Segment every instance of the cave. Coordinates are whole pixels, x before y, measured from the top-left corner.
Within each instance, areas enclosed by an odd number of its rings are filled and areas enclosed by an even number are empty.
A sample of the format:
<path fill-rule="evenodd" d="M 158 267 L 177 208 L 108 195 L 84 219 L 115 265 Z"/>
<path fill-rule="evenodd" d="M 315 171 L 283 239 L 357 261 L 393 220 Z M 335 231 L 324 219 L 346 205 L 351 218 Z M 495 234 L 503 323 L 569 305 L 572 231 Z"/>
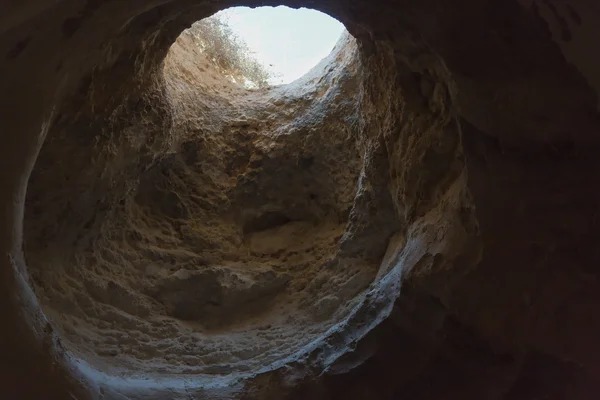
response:
<path fill-rule="evenodd" d="M 181 0 L 36 0 L 0 6 L 0 112 L 3 123 L 1 198 L 1 341 L 0 397 L 10 399 L 444 399 L 590 399 L 600 392 L 600 319 L 595 306 L 600 303 L 598 206 L 599 202 L 600 60 L 595 51 L 600 10 L 588 1 L 523 0 L 405 1 L 240 2 L 247 7 L 284 5 L 318 10 L 340 21 L 347 29 L 328 56 L 302 77 L 289 84 L 248 90 L 211 69 L 183 32 L 195 22 L 240 3 Z"/>

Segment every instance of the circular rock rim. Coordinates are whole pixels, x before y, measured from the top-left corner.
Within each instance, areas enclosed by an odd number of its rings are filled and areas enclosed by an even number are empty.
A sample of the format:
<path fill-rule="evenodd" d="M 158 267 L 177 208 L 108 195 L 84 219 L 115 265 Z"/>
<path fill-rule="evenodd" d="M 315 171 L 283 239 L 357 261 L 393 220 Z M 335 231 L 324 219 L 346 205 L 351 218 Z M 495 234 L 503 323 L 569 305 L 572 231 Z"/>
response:
<path fill-rule="evenodd" d="M 236 382 L 204 384 L 197 381 L 186 387 L 183 380 L 118 379 L 115 375 L 103 375 L 67 352 L 45 317 L 26 279 L 26 264 L 22 256 L 22 221 L 25 181 L 13 182 L 10 187 L 17 201 L 9 221 L 14 229 L 10 237 L 10 261 L 16 270 L 7 286 L 9 294 L 16 294 L 15 312 L 9 313 L 27 339 L 21 341 L 18 334 L 10 336 L 11 342 L 29 354 L 30 349 L 20 343 L 43 344 L 43 348 L 31 350 L 40 357 L 40 373 L 59 382 L 50 386 L 66 396 L 118 398 L 127 395 L 139 398 L 160 398 L 192 394 L 200 398 L 263 398 L 270 395 L 284 396 L 287 390 L 306 380 L 327 378 L 323 375 L 348 372 L 369 357 L 362 345 L 364 336 L 377 336 L 369 328 L 348 325 L 388 314 L 402 281 L 408 281 L 441 298 L 454 278 L 453 263 L 457 262 L 461 271 L 477 262 L 478 229 L 466 179 L 466 171 L 462 149 L 460 119 L 451 109 L 456 95 L 456 84 L 444 62 L 421 34 L 412 35 L 410 26 L 420 21 L 405 19 L 401 37 L 394 34 L 398 27 L 398 20 L 381 18 L 381 13 L 371 12 L 371 4 L 357 4 L 347 7 L 342 3 L 319 4 L 320 10 L 343 22 L 360 44 L 362 61 L 367 64 L 363 98 L 368 122 L 375 122 L 360 141 L 361 150 L 369 156 L 361 175 L 367 184 L 362 186 L 391 196 L 377 198 L 379 205 L 392 209 L 401 226 L 390 238 L 389 247 L 374 285 L 365 296 L 364 303 L 376 306 L 358 307 L 345 324 L 334 328 L 347 331 L 358 328 L 355 338 L 335 333 L 328 338 L 335 348 L 324 342 L 324 350 L 310 352 L 302 359 Z M 47 84 L 36 106 L 39 112 L 25 123 L 18 115 L 8 121 L 30 132 L 9 162 L 29 173 L 42 138 L 54 121 L 63 122 L 65 106 L 55 107 L 66 99 L 76 106 L 79 117 L 94 114 L 85 100 L 84 88 L 94 84 L 95 110 L 107 110 L 106 119 L 125 100 L 144 100 L 140 94 L 156 97 L 160 66 L 169 46 L 182 31 L 183 26 L 217 11 L 217 6 L 181 0 L 153 7 L 118 8 L 124 3 L 92 4 L 62 27 L 67 41 L 57 43 L 64 52 L 25 53 L 49 62 L 37 64 L 41 73 L 34 76 Z M 56 17 L 70 14 L 66 8 L 56 8 Z M 46 32 L 56 28 L 52 23 L 39 28 Z M 31 57 L 24 57 L 12 66 L 13 70 Z M 33 134 L 42 125 L 42 135 Z M 9 91 L 19 86 L 8 84 Z M 143 101 L 131 105 L 145 106 Z M 62 70 L 71 72 L 62 77 Z"/>
<path fill-rule="evenodd" d="M 334 366 L 336 359 L 351 351 L 362 336 L 368 332 L 387 316 L 396 297 L 399 286 L 399 278 L 391 279 L 389 274 L 378 278 L 379 284 L 357 296 L 362 299 L 349 312 L 343 319 L 335 323 L 315 341 L 296 352 L 271 362 L 259 369 L 244 373 L 234 373 L 223 376 L 203 375 L 201 380 L 198 375 L 194 375 L 199 389 L 219 388 L 220 391 L 226 386 L 230 391 L 235 387 L 233 383 L 242 378 L 249 378 L 269 372 L 278 374 L 284 371 L 287 377 L 297 364 L 302 372 L 297 375 L 315 374 L 315 371 L 323 371 Z M 329 57 L 305 76 L 290 84 L 275 88 L 284 97 L 290 97 L 290 93 L 300 93 L 306 96 L 312 84 L 325 76 L 330 63 L 338 57 L 343 50 L 338 47 Z M 148 371 L 137 377 L 135 371 L 127 371 L 131 374 L 127 381 L 128 390 L 149 389 L 154 385 L 154 390 L 167 387 L 175 388 L 185 381 L 184 374 L 177 383 L 170 373 L 152 377 L 152 383 L 148 383 Z M 115 381 L 113 376 L 100 371 L 82 359 L 74 358 L 77 368 L 89 376 L 93 376 L 113 388 L 124 385 L 122 380 Z M 189 381 L 185 386 L 190 389 Z M 121 393 L 126 387 L 120 387 Z M 108 362 L 107 367 L 114 367 Z M 333 81 L 339 78 L 334 76 Z"/>

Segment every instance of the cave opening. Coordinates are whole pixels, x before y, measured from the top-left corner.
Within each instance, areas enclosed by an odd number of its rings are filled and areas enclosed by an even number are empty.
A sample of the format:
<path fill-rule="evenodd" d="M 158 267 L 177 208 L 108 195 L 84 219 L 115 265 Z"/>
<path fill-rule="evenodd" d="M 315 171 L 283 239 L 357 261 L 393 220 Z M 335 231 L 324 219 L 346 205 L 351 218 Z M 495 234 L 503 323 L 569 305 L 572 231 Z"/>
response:
<path fill-rule="evenodd" d="M 106 392 L 159 399 L 161 391 L 197 390 L 201 398 L 242 397 L 266 375 L 282 382 L 267 389 L 273 394 L 300 379 L 311 379 L 327 371 L 346 371 L 363 362 L 366 356 L 355 347 L 392 313 L 403 273 L 422 260 L 429 271 L 444 267 L 443 257 L 432 257 L 448 248 L 456 252 L 477 233 L 465 193 L 460 128 L 451 110 L 453 84 L 443 63 L 423 42 L 408 42 L 409 49 L 427 53 L 429 64 L 412 63 L 398 57 L 392 45 L 365 30 L 371 21 L 360 24 L 332 5 L 331 15 L 340 15 L 348 29 L 316 66 L 289 83 L 251 90 L 217 64 L 202 61 L 201 43 L 182 29 L 218 10 L 207 7 L 186 15 L 167 5 L 129 18 L 100 47 L 103 58 L 57 104 L 29 181 L 25 204 L 24 237 L 28 277 L 52 329 L 76 362 L 76 368 Z M 127 378 L 114 384 L 116 375 Z"/>
<path fill-rule="evenodd" d="M 225 75 L 233 82 L 248 88 L 262 88 L 290 83 L 305 74 L 331 53 L 336 43 L 345 31 L 343 24 L 326 14 L 312 9 L 302 8 L 295 9 L 283 6 L 271 7 L 264 6 L 255 8 L 243 7 L 234 7 L 223 10 L 194 24 L 182 32 L 178 40 L 182 42 L 191 39 L 202 56 L 197 62 L 211 64 L 212 68 Z"/>
<path fill-rule="evenodd" d="M 194 23 L 233 5 L 279 5 L 278 0 L 156 0 L 31 0 L 0 3 L 0 116 L 3 144 L 0 148 L 0 292 L 0 397 L 5 399 L 150 400 L 178 399 L 314 400 L 413 399 L 589 399 L 599 392 L 600 348 L 598 220 L 600 59 L 597 55 L 599 9 L 590 0 L 557 1 L 285 0 L 289 7 L 314 7 L 342 22 L 352 37 L 343 38 L 322 64 L 290 84 L 255 90 L 244 89 L 219 75 L 213 82 L 199 81 L 198 62 L 176 38 Z"/>
<path fill-rule="evenodd" d="M 94 92 L 96 81 L 83 88 L 84 97 L 76 101 L 90 112 L 62 113 L 50 129 L 29 181 L 25 217 L 25 243 L 29 274 L 47 317 L 66 345 L 86 363 L 102 371 L 159 376 L 197 375 L 209 380 L 225 375 L 232 380 L 306 355 L 333 333 L 364 306 L 367 293 L 378 273 L 389 238 L 401 226 L 384 184 L 372 185 L 365 173 L 381 173 L 386 166 L 365 157 L 365 132 L 380 116 L 364 114 L 371 100 L 363 96 L 365 66 L 357 41 L 337 23 L 331 47 L 308 61 L 318 61 L 308 72 L 300 71 L 290 84 L 250 88 L 232 72 L 237 67 L 214 61 L 218 54 L 205 52 L 207 30 L 185 31 L 172 44 L 157 73 L 139 95 L 124 94 L 105 119 Z M 365 210 L 377 206 L 379 216 L 368 219 Z M 350 329 L 364 329 L 378 318 L 374 317 Z"/>

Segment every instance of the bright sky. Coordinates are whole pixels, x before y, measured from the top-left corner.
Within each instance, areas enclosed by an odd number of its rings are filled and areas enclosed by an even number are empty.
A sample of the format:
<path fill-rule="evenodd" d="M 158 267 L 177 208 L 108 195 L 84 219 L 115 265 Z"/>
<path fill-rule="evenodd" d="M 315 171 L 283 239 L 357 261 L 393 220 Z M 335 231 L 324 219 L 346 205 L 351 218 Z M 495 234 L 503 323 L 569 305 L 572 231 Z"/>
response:
<path fill-rule="evenodd" d="M 260 7 L 252 9 L 247 7 L 236 7 L 225 10 L 218 13 L 227 21 L 234 32 L 247 43 L 255 58 L 277 76 L 271 83 L 275 85 L 289 83 L 305 74 L 321 60 L 329 54 L 345 28 L 342 24 L 333 18 L 323 13 L 305 8 L 293 9 L 283 6 L 276 7 Z"/>

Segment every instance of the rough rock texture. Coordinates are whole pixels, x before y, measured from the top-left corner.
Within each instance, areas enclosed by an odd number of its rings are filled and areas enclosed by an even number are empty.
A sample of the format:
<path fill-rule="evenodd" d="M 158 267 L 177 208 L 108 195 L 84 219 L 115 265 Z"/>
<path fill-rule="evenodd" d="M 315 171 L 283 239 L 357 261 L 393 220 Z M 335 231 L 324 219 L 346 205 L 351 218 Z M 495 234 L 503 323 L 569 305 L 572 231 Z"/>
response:
<path fill-rule="evenodd" d="M 231 4 L 196 1 L 29 0 L 0 6 L 0 106 L 4 143 L 1 147 L 0 302 L 2 309 L 0 387 L 3 398 L 47 399 L 367 399 L 588 399 L 600 392 L 600 335 L 597 224 L 600 61 L 595 47 L 599 37 L 600 10 L 585 0 L 345 1 L 285 4 L 317 8 L 341 20 L 356 39 L 342 42 L 332 56 L 295 85 L 247 93 L 190 61 L 192 51 L 181 37 L 167 57 L 169 47 L 189 24 Z"/>
<path fill-rule="evenodd" d="M 187 35 L 179 38 L 167 58 L 163 72 L 166 85 L 163 102 L 170 105 L 170 126 L 142 111 L 141 123 L 124 127 L 119 125 L 120 118 L 94 137 L 94 146 L 78 138 L 91 134 L 83 123 L 69 122 L 50 132 L 30 181 L 25 226 L 28 267 L 39 297 L 49 307 L 45 310 L 61 337 L 93 364 L 100 355 L 104 364 L 165 373 L 222 373 L 255 369 L 290 356 L 311 343 L 351 311 L 359 295 L 374 280 L 390 236 L 400 228 L 386 185 L 372 186 L 368 178 L 359 179 L 365 154 L 359 152 L 358 138 L 362 136 L 358 76 L 360 69 L 355 41 L 344 37 L 328 59 L 295 84 L 252 92 L 233 85 L 213 71 Z M 69 158 L 68 154 L 77 154 L 57 174 L 56 160 Z M 157 149 L 140 142 L 148 137 L 163 145 Z M 372 207 L 378 207 L 376 218 L 365 220 Z"/>

